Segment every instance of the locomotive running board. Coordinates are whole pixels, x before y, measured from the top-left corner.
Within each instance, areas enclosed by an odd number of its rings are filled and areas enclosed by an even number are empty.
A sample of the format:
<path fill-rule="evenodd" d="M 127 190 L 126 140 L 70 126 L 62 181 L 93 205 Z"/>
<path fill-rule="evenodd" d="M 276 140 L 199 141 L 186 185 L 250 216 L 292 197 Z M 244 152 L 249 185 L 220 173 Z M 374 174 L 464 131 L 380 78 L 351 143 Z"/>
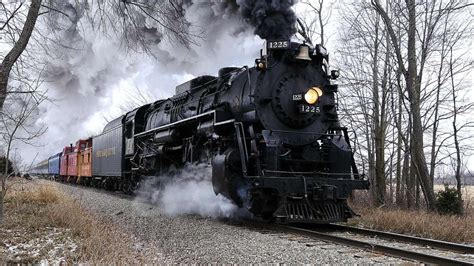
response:
<path fill-rule="evenodd" d="M 185 123 L 193 121 L 198 120 L 204 117 L 212 117 L 213 121 L 213 126 L 219 126 L 235 122 L 235 121 L 236 120 L 232 119 L 221 120 L 223 115 L 224 115 L 224 117 L 227 112 L 220 110 L 213 110 L 207 112 L 190 117 L 171 123 L 148 130 L 135 135 L 135 137 L 138 137 L 146 135 L 154 132 L 161 131 L 178 126 Z"/>
<path fill-rule="evenodd" d="M 215 110 L 211 111 L 194 116 L 183 119 L 172 123 L 157 127 L 143 132 L 135 135 L 135 137 L 143 136 L 156 131 L 160 131 L 166 129 L 191 121 L 195 120 L 202 117 L 214 115 L 215 118 L 215 115 L 216 111 Z"/>

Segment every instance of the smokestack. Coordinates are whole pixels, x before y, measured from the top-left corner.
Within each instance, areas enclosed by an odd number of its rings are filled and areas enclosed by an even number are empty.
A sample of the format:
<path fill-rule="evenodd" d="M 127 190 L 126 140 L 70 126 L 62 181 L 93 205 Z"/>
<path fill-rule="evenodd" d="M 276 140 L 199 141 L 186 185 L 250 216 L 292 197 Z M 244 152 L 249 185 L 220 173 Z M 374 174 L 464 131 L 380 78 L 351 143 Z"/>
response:
<path fill-rule="evenodd" d="M 255 33 L 263 39 L 290 39 L 290 37 L 296 33 L 295 22 L 296 24 L 296 16 L 291 7 L 295 4 L 295 0 L 237 0 L 237 3 L 240 7 L 241 15 L 245 21 L 255 27 Z"/>

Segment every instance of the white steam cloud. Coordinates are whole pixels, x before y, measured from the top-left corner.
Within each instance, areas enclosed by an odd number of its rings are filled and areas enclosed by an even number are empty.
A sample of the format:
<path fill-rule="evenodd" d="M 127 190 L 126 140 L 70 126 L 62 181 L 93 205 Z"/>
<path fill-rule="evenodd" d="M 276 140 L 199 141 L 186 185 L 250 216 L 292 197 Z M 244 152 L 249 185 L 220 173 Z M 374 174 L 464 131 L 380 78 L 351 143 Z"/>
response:
<path fill-rule="evenodd" d="M 150 177 L 143 182 L 139 190 L 139 198 L 145 197 L 153 203 L 162 207 L 166 214 L 173 216 L 184 214 L 193 214 L 205 217 L 220 218 L 237 218 L 241 216 L 243 211 L 228 199 L 220 195 L 215 195 L 212 187 L 211 178 L 211 167 L 206 164 L 199 164 L 197 165 L 189 165 L 178 174 L 155 177 Z M 159 181 L 163 182 L 162 185 L 158 184 Z"/>
<path fill-rule="evenodd" d="M 199 75 L 216 75 L 219 68 L 229 66 L 253 65 L 262 43 L 261 39 L 253 34 L 253 29 L 247 26 L 231 7 L 223 2 L 190 1 L 185 7 L 187 20 L 195 27 L 203 30 L 202 39 L 196 39 L 197 43 L 186 49 L 165 38 L 152 47 L 153 56 L 123 49 L 120 37 L 113 34 L 113 28 L 109 28 L 109 32 L 97 31 L 94 27 L 92 18 L 88 14 L 94 14 L 95 4 L 84 7 L 81 1 L 58 1 L 62 6 L 57 7 L 69 14 L 68 18 L 58 15 L 56 23 L 40 20 L 37 24 L 41 34 L 52 40 L 62 40 L 62 42 L 49 42 L 46 51 L 42 50 L 43 44 L 38 44 L 34 49 L 45 64 L 46 79 L 42 86 L 55 101 L 40 106 L 40 119 L 36 122 L 38 126 L 48 126 L 48 131 L 38 141 L 40 148 L 22 145 L 18 147 L 22 157 L 28 164 L 39 154 L 34 163 L 60 151 L 66 146 L 81 138 L 89 137 L 100 133 L 107 122 L 129 110 L 130 102 L 134 92 L 138 89 L 144 94 L 150 96 L 149 102 L 172 96 L 177 85 Z"/>

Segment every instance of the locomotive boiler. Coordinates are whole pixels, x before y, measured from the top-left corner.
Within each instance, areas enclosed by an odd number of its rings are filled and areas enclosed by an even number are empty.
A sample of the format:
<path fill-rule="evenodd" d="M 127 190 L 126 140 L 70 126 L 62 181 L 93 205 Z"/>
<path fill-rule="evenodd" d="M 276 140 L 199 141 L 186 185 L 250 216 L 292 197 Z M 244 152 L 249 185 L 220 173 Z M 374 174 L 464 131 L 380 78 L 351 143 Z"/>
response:
<path fill-rule="evenodd" d="M 122 177 L 124 185 L 134 188 L 142 176 L 171 177 L 187 164 L 208 164 L 212 169 L 212 182 L 215 193 L 224 195 L 239 206 L 246 208 L 254 215 L 263 219 L 285 222 L 303 222 L 324 223 L 348 220 L 354 214 L 347 204 L 347 199 L 353 190 L 368 188 L 369 184 L 358 172 L 354 161 L 347 129 L 340 124 L 337 112 L 337 85 L 333 83 L 340 73 L 328 70 L 328 54 L 322 45 L 312 46 L 287 40 L 270 40 L 265 43 L 253 67 L 228 67 L 220 69 L 217 76 L 200 76 L 176 87 L 176 95 L 138 108 L 121 118 L 123 125 L 123 150 Z"/>

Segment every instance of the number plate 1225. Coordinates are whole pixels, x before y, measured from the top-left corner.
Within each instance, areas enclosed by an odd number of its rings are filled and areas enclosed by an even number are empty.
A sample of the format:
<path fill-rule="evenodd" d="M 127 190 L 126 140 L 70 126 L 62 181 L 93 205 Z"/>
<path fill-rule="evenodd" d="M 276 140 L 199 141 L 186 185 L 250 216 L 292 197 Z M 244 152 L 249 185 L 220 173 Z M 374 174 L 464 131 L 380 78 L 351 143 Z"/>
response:
<path fill-rule="evenodd" d="M 286 41 L 272 41 L 268 42 L 268 49 L 287 49 L 289 46 L 289 41 L 285 40 Z"/>
<path fill-rule="evenodd" d="M 302 105 L 299 106 L 299 112 L 302 113 L 320 113 L 320 107 L 318 106 L 302 104 Z"/>

